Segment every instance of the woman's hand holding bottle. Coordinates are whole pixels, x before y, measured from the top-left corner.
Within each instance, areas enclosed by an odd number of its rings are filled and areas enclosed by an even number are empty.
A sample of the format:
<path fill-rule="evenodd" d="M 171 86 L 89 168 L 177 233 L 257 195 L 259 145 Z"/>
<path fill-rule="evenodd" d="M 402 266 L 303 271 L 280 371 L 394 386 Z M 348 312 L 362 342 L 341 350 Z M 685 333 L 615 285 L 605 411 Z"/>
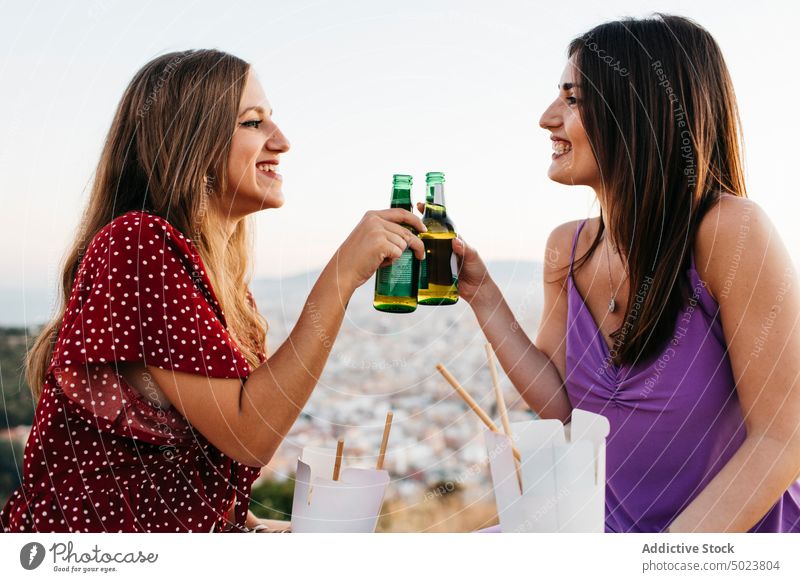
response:
<path fill-rule="evenodd" d="M 493 283 L 484 262 L 475 249 L 469 245 L 461 238 L 457 236 L 453 241 L 453 250 L 457 257 L 458 265 L 458 289 L 459 295 L 472 305 L 474 300 Z M 420 212 L 424 212 L 425 207 L 424 203 L 417 203 L 417 207 Z"/>
<path fill-rule="evenodd" d="M 390 264 L 400 256 L 409 246 L 419 260 L 423 260 L 425 256 L 424 244 L 416 235 L 402 225 L 407 224 L 422 233 L 427 230 L 419 217 L 408 211 L 400 208 L 368 211 L 339 248 L 334 258 L 340 280 L 354 290 L 369 280 L 378 268 Z"/>

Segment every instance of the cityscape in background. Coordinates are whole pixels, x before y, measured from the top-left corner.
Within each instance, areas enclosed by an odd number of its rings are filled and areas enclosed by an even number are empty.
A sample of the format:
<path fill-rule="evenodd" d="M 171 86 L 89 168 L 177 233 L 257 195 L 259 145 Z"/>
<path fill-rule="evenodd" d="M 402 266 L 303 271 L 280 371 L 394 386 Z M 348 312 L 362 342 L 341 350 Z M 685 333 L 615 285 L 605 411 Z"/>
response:
<path fill-rule="evenodd" d="M 496 406 L 484 348 L 486 341 L 468 304 L 462 300 L 451 306 L 433 307 L 421 306 L 412 314 L 381 313 L 372 307 L 374 281 L 370 281 L 356 291 L 318 386 L 269 465 L 262 470 L 261 481 L 290 482 L 302 447 L 309 446 L 335 449 L 337 438 L 345 439 L 344 466 L 371 467 L 376 462 L 387 411 L 392 410 L 394 417 L 384 466 L 392 475 L 386 505 L 396 516 L 388 530 L 418 530 L 430 527 L 430 513 L 450 531 L 493 522 L 494 503 L 481 422 L 437 372 L 435 365 L 442 361 L 485 410 L 497 420 Z M 311 272 L 282 279 L 258 279 L 250 285 L 259 308 L 268 321 L 268 352 L 273 353 L 287 338 L 319 273 Z M 523 328 L 533 340 L 542 310 L 542 264 L 530 262 L 491 262 L 488 266 Z M 19 360 L 17 370 L 2 369 L 5 429 L 0 436 L 12 446 L 0 448 L 0 461 L 6 469 L 18 463 L 30 426 L 14 426 L 5 405 L 27 388 L 21 380 L 22 364 Z M 500 379 L 512 422 L 533 417 L 501 370 Z M 24 354 L 25 334 L 5 334 L 2 349 Z M 415 522 L 415 507 L 428 515 L 428 524 Z M 43 322 L 41 318 L 28 327 L 28 333 Z M 44 308 L 30 303 L 29 312 Z M 434 499 L 437 512 L 427 503 Z M 457 503 L 449 497 L 457 491 Z"/>

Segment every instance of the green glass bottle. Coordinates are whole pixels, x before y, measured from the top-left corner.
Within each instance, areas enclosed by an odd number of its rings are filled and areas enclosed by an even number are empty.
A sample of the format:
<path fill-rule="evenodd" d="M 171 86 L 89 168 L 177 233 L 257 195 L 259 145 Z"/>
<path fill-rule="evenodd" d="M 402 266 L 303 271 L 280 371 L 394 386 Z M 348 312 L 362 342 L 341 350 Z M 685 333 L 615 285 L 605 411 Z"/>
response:
<path fill-rule="evenodd" d="M 417 292 L 419 281 L 419 274 L 420 262 L 415 256 L 412 249 L 408 248 L 392 264 L 378 269 L 376 273 L 375 290 L 373 305 L 379 311 L 395 313 L 407 313 L 415 311 L 417 307 Z M 391 208 L 401 208 L 412 211 L 411 198 L 412 177 L 408 175 L 396 174 L 393 178 L 393 184 L 391 202 Z M 403 225 L 416 235 L 417 231 L 410 226 Z"/>
<path fill-rule="evenodd" d="M 447 215 L 444 196 L 444 174 L 440 172 L 430 172 L 425 175 L 427 189 L 425 211 L 423 218 L 427 231 L 419 235 L 425 244 L 426 258 L 422 261 L 418 297 L 418 302 L 422 305 L 451 305 L 458 301 L 456 257 L 452 248 L 452 242 L 456 235 L 455 225 Z"/>

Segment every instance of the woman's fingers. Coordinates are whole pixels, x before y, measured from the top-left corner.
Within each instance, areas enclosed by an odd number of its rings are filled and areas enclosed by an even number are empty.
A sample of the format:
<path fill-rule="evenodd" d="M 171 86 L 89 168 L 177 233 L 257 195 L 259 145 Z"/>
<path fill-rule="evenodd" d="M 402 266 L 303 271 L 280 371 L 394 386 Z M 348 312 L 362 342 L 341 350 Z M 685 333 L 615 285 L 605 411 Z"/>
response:
<path fill-rule="evenodd" d="M 424 214 L 425 210 L 425 204 L 421 202 L 418 202 L 417 204 L 417 208 L 420 213 Z"/>
<path fill-rule="evenodd" d="M 406 239 L 399 233 L 391 231 L 387 227 L 386 237 L 388 241 L 392 246 L 387 249 L 391 253 L 390 257 L 393 259 L 399 258 L 406 249 L 408 245 Z"/>
<path fill-rule="evenodd" d="M 404 239 L 400 236 L 391 232 L 386 232 L 386 239 L 380 248 L 381 255 L 384 257 L 378 268 L 385 267 L 390 265 L 401 256 L 406 249 L 406 245 Z"/>
<path fill-rule="evenodd" d="M 395 223 L 406 224 L 411 226 L 419 232 L 426 232 L 427 229 L 420 218 L 409 211 L 401 208 L 393 208 L 391 209 L 377 211 L 378 216 L 384 219 Z"/>
<path fill-rule="evenodd" d="M 403 238 L 405 244 L 404 248 L 408 246 L 419 260 L 423 260 L 425 257 L 425 251 L 424 244 L 420 238 L 407 229 L 395 223 L 389 222 L 387 220 L 385 228 L 389 231 Z"/>

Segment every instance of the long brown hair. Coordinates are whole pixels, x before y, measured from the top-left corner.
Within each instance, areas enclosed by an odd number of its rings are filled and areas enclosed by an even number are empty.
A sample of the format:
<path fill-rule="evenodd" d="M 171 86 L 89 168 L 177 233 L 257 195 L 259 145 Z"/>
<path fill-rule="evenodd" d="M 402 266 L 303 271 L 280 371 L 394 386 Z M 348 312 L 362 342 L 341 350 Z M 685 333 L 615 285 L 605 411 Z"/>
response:
<path fill-rule="evenodd" d="M 677 315 L 693 292 L 686 273 L 700 220 L 723 191 L 746 198 L 741 150 L 742 138 L 736 100 L 729 72 L 717 43 L 705 29 L 687 18 L 656 13 L 652 18 L 621 20 L 600 25 L 570 42 L 568 54 L 573 57 L 581 88 L 578 108 L 601 173 L 603 202 L 610 216 L 600 215 L 600 227 L 588 251 L 574 264 L 577 269 L 589 258 L 601 241 L 606 228 L 622 256 L 627 257 L 630 291 L 624 324 L 613 333 L 615 344 L 611 354 L 615 364 L 634 364 L 658 353 L 674 332 Z"/>
<path fill-rule="evenodd" d="M 154 59 L 137 72 L 119 103 L 97 167 L 88 203 L 75 239 L 65 259 L 61 281 L 60 305 L 56 317 L 44 327 L 27 356 L 26 377 L 35 398 L 39 397 L 66 307 L 86 245 L 105 225 L 130 210 L 143 210 L 165 218 L 194 242 L 203 261 L 216 295 L 224 311 L 228 329 L 252 367 L 259 364 L 258 352 L 266 352 L 266 320 L 250 305 L 247 293 L 251 274 L 251 226 L 246 219 L 240 220 L 229 240 L 216 216 L 209 208 L 212 198 L 226 191 L 227 158 L 237 119 L 239 104 L 249 70 L 249 64 L 234 56 L 215 50 L 192 50 L 167 54 Z"/>

